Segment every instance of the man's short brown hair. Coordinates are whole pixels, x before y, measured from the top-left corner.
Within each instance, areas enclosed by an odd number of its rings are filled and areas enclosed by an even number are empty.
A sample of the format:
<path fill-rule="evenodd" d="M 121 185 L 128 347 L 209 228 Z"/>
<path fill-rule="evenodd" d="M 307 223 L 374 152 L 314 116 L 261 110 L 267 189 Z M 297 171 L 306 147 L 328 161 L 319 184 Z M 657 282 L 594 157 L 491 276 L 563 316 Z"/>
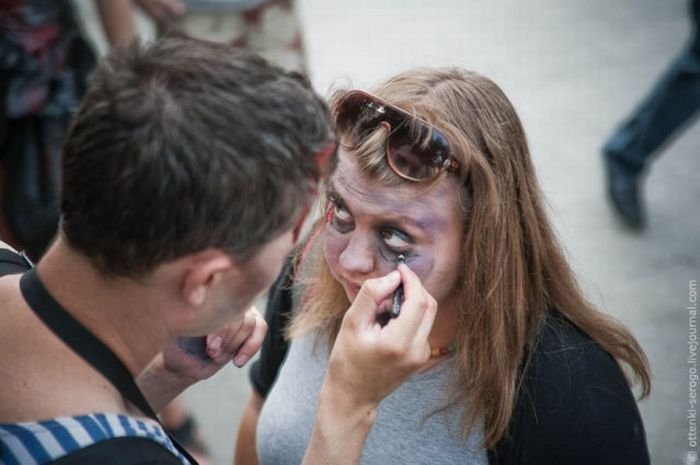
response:
<path fill-rule="evenodd" d="M 103 273 L 136 276 L 167 260 L 211 247 L 223 249 L 245 259 L 292 224 L 310 200 L 310 187 L 320 174 L 313 155 L 335 137 L 327 107 L 299 74 L 285 72 L 255 55 L 223 45 L 188 39 L 165 39 L 145 47 L 136 45 L 113 53 L 97 68 L 93 81 L 70 131 L 64 149 L 61 207 L 63 233 L 73 248 L 90 258 Z"/>

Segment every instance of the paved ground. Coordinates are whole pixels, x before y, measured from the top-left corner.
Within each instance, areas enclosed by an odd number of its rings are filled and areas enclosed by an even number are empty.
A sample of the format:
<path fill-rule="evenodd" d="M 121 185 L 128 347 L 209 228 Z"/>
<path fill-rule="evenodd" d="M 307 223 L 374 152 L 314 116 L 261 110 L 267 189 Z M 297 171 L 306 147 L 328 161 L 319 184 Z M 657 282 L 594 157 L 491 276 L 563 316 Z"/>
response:
<path fill-rule="evenodd" d="M 551 206 L 551 214 L 570 257 L 590 298 L 605 310 L 629 325 L 647 352 L 652 365 L 654 386 L 651 397 L 640 402 L 654 464 L 696 464 L 688 458 L 688 341 L 689 334 L 688 305 L 691 281 L 700 279 L 700 148 L 700 124 L 688 129 L 655 164 L 645 184 L 651 220 L 647 233 L 635 236 L 624 231 L 613 218 L 605 202 L 599 148 L 616 123 L 631 110 L 686 39 L 690 31 L 683 0 L 551 0 L 478 2 L 474 0 L 301 0 L 312 80 L 320 92 L 337 83 L 363 87 L 414 65 L 458 65 L 482 72 L 500 84 L 516 105 L 523 119 L 543 187 Z M 248 391 L 245 371 L 230 368 L 216 379 L 193 389 L 185 398 L 201 419 L 217 464 L 229 464 L 242 402 Z"/>

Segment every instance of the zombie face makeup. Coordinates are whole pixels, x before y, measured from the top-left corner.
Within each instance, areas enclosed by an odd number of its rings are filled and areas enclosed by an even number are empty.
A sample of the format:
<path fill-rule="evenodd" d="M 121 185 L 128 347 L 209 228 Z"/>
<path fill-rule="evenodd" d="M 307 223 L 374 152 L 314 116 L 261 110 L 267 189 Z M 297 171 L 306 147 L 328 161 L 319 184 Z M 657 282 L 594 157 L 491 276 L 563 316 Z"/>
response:
<path fill-rule="evenodd" d="M 397 187 L 387 186 L 361 172 L 350 154 L 341 149 L 339 153 L 339 164 L 329 183 L 329 205 L 324 237 L 324 254 L 332 274 L 343 286 L 351 302 L 366 279 L 382 276 L 396 268 L 400 255 L 405 256 L 405 262 L 421 279 L 427 290 L 440 302 L 450 297 L 453 292 L 461 260 L 461 242 L 463 223 L 463 214 L 459 204 L 458 189 L 450 179 L 446 178 L 433 187 L 408 182 Z"/>

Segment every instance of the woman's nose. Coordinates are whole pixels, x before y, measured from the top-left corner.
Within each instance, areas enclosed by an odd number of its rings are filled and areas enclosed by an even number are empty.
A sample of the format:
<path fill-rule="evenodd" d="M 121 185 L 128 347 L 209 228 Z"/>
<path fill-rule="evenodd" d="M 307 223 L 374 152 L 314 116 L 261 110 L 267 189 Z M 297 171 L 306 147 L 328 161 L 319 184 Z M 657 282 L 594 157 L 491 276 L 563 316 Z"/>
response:
<path fill-rule="evenodd" d="M 371 273 L 374 269 L 375 265 L 375 257 L 371 245 L 368 240 L 364 235 L 354 234 L 341 254 L 339 260 L 340 266 L 345 270 L 348 275 L 365 274 Z"/>

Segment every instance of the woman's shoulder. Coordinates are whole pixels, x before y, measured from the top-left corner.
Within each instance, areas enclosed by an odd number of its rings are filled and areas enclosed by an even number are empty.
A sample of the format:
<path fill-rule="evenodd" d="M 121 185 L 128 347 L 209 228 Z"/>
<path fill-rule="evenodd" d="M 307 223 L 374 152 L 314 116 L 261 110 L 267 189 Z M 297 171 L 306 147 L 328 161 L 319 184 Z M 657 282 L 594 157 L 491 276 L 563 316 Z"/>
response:
<path fill-rule="evenodd" d="M 550 311 L 531 349 L 523 370 L 523 388 L 536 395 L 541 391 L 547 394 L 545 400 L 551 403 L 556 401 L 565 402 L 575 401 L 574 405 L 586 399 L 593 401 L 609 396 L 611 392 L 615 392 L 619 398 L 635 403 L 627 380 L 618 362 L 598 342 L 556 311 Z"/>
<path fill-rule="evenodd" d="M 556 311 L 551 311 L 543 325 L 524 365 L 522 381 L 506 448 L 519 457 L 518 463 L 536 463 L 540 464 L 559 463 L 577 464 L 592 463 L 603 464 L 624 463 L 637 465 L 649 463 L 645 433 L 635 398 L 619 364 L 599 343 Z"/>
<path fill-rule="evenodd" d="M 557 310 L 549 310 L 543 324 L 539 330 L 535 342 L 529 349 L 530 355 L 536 358 L 555 358 L 563 362 L 570 362 L 578 359 L 582 356 L 591 357 L 600 362 L 610 362 L 617 366 L 613 357 L 603 348 L 601 344 Z"/>

